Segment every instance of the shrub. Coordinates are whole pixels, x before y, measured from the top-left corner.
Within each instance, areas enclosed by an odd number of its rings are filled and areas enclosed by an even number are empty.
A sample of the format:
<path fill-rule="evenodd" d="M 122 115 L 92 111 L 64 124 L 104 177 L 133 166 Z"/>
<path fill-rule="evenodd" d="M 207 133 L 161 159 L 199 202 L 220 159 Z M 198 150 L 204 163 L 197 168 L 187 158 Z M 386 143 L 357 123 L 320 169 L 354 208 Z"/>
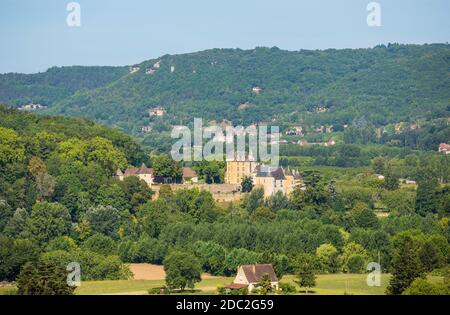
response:
<path fill-rule="evenodd" d="M 293 294 L 297 292 L 296 286 L 290 283 L 284 283 L 280 282 L 279 285 L 279 290 L 278 290 L 280 294 L 285 294 L 285 295 L 289 294 Z"/>

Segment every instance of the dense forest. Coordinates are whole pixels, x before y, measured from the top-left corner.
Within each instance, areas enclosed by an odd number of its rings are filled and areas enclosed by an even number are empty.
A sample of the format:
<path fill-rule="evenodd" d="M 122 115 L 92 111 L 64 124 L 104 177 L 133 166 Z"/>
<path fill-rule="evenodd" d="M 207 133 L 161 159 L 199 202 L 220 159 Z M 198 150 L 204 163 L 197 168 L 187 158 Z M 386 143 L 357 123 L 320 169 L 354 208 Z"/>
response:
<path fill-rule="evenodd" d="M 329 124 L 339 125 L 350 124 L 356 119 L 363 118 L 375 127 L 402 121 L 411 122 L 420 118 L 430 120 L 449 116 L 450 82 L 449 62 L 450 49 L 448 44 L 423 45 L 408 45 L 388 44 L 369 49 L 309 51 L 286 51 L 275 48 L 258 48 L 250 50 L 230 49 L 216 49 L 181 55 L 167 55 L 135 65 L 140 70 L 131 74 L 125 67 L 75 67 L 53 68 L 44 73 L 27 75 L 23 74 L 0 74 L 0 101 L 10 105 L 17 106 L 30 102 L 39 102 L 49 107 L 43 112 L 73 116 L 85 116 L 135 135 L 139 134 L 140 127 L 153 123 L 158 123 L 158 119 L 149 117 L 147 109 L 162 105 L 167 111 L 164 123 L 170 125 L 192 123 L 193 117 L 201 117 L 206 121 L 227 119 L 236 124 L 248 125 L 255 122 L 274 121 L 280 126 L 284 123 Z M 253 92 L 252 87 L 261 87 L 260 93 Z M 318 107 L 325 108 L 321 113 L 315 112 Z"/>
<path fill-rule="evenodd" d="M 307 151 L 300 158 L 293 153 L 284 152 L 288 158 L 301 159 L 297 162 L 307 189 L 297 188 L 289 197 L 278 193 L 265 200 L 261 189 L 254 189 L 243 197 L 240 203 L 228 204 L 216 203 L 210 193 L 194 188 L 174 191 L 164 184 L 160 189 L 158 199 L 152 199 L 154 191 L 136 177 L 128 177 L 122 182 L 113 176 L 116 169 L 143 162 L 156 164 L 157 159 L 152 161 L 131 138 L 123 133 L 80 118 L 45 117 L 18 111 L 2 106 L 0 113 L 0 280 L 20 280 L 37 268 L 48 268 L 55 264 L 61 268 L 74 261 L 82 264 L 82 279 L 124 279 L 132 276 L 124 263 L 139 262 L 162 264 L 166 258 L 180 251 L 198 261 L 202 269 L 215 275 L 232 275 L 240 264 L 272 263 L 279 277 L 296 272 L 299 262 L 310 259 L 317 273 L 364 273 L 368 262 L 380 261 L 383 272 L 392 272 L 394 276 L 389 291 L 394 294 L 400 294 L 417 278 L 430 273 L 445 275 L 450 260 L 449 229 L 450 194 L 450 159 L 445 155 L 394 148 L 381 145 L 360 147 L 348 144 L 334 152 L 327 148 L 322 152 Z M 408 270 L 414 270 L 414 276 L 397 273 L 405 264 L 405 254 Z M 418 185 L 402 183 L 401 176 L 414 177 Z M 382 218 L 375 214 L 380 211 L 390 215 Z M 338 166 L 332 166 L 319 158 L 328 159 Z M 314 160 L 309 164 L 303 162 L 306 157 Z M 376 174 L 384 174 L 383 180 Z"/>

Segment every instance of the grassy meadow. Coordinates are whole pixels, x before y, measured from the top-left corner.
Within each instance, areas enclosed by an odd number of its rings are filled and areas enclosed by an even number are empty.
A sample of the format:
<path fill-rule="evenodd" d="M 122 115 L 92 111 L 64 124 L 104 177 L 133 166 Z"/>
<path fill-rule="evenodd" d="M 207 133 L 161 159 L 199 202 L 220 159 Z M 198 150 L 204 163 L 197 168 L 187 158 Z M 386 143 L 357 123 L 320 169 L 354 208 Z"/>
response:
<path fill-rule="evenodd" d="M 316 281 L 316 287 L 310 290 L 308 294 L 325 295 L 342 295 L 346 294 L 355 295 L 383 295 L 388 285 L 390 274 L 382 274 L 381 287 L 369 287 L 366 283 L 367 274 L 328 274 L 326 275 L 318 275 Z M 75 293 L 79 295 L 117 294 L 132 295 L 140 295 L 147 294 L 148 289 L 163 286 L 165 280 L 108 280 L 106 281 L 83 281 L 81 287 L 76 289 Z M 197 283 L 193 292 L 186 292 L 186 294 L 215 294 L 218 286 L 223 286 L 229 284 L 233 281 L 234 277 L 215 277 L 202 280 L 200 283 Z M 16 288 L 12 285 L 0 286 L 0 295 L 13 293 Z M 295 276 L 288 275 L 282 278 L 281 282 L 287 282 L 294 283 Z M 436 276 L 429 276 L 428 279 L 433 282 L 438 282 L 442 281 L 442 277 Z"/>

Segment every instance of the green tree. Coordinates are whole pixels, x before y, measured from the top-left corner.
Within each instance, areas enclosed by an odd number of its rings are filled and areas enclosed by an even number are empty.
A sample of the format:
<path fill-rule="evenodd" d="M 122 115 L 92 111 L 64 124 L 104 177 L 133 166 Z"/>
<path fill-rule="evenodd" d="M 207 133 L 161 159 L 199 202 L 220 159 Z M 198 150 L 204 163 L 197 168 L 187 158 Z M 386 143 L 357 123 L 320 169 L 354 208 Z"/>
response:
<path fill-rule="evenodd" d="M 265 295 L 274 291 L 274 288 L 271 283 L 271 279 L 269 275 L 270 274 L 264 273 L 258 282 L 255 287 L 256 291 L 260 294 Z"/>
<path fill-rule="evenodd" d="M 399 187 L 399 178 L 398 174 L 394 171 L 392 166 L 390 165 L 388 165 L 385 170 L 384 177 L 385 175 L 384 183 L 384 187 L 388 190 L 397 190 Z"/>
<path fill-rule="evenodd" d="M 33 238 L 37 240 L 40 244 L 45 243 L 56 237 L 68 234 L 71 227 L 71 220 L 69 212 L 67 208 L 58 203 L 38 202 L 33 207 L 27 225 L 28 230 Z"/>
<path fill-rule="evenodd" d="M 367 205 L 363 203 L 359 202 L 354 206 L 350 212 L 350 217 L 352 226 L 363 228 L 375 228 L 379 227 L 379 222 L 377 217 L 373 210 L 369 209 Z"/>
<path fill-rule="evenodd" d="M 121 219 L 119 211 L 115 208 L 110 206 L 99 206 L 89 208 L 85 216 L 86 221 L 93 231 L 103 234 L 117 240 L 118 236 L 119 228 Z"/>
<path fill-rule="evenodd" d="M 3 230 L 7 224 L 11 219 L 13 216 L 13 210 L 5 200 L 1 200 L 0 198 L 0 232 L 3 231 Z"/>
<path fill-rule="evenodd" d="M 251 178 L 252 177 L 245 177 L 242 181 L 241 186 L 241 190 L 243 193 L 247 193 L 252 191 L 253 187 L 253 182 Z"/>
<path fill-rule="evenodd" d="M 259 207 L 253 212 L 252 212 L 250 216 L 250 220 L 254 221 L 263 222 L 269 222 L 273 221 L 276 217 L 276 214 L 268 208 L 266 207 Z"/>
<path fill-rule="evenodd" d="M 161 185 L 159 192 L 159 198 L 163 199 L 164 200 L 170 200 L 173 196 L 173 192 L 170 185 L 164 184 L 165 185 Z"/>
<path fill-rule="evenodd" d="M 416 212 L 421 215 L 424 216 L 429 213 L 436 213 L 438 209 L 439 205 L 438 196 L 438 183 L 436 179 L 432 178 L 426 178 L 419 181 L 416 196 Z"/>
<path fill-rule="evenodd" d="M 40 250 L 37 244 L 31 240 L 25 239 L 13 239 L 2 236 L 0 236 L 0 281 L 6 280 L 7 281 L 11 281 L 15 280 L 20 271 L 21 267 L 28 261 L 33 262 L 37 261 Z"/>
<path fill-rule="evenodd" d="M 38 193 L 38 199 L 43 200 L 51 196 L 54 192 L 55 182 L 52 176 L 49 175 L 45 163 L 41 159 L 36 157 L 32 157 L 29 163 L 28 169 L 30 174 L 35 179 L 36 186 Z"/>
<path fill-rule="evenodd" d="M 298 257 L 296 264 L 296 271 L 297 279 L 296 283 L 301 287 L 305 288 L 305 293 L 308 294 L 308 289 L 313 288 L 316 284 L 315 266 L 314 257 L 308 254 L 303 254 Z"/>
<path fill-rule="evenodd" d="M 445 283 L 432 283 L 424 279 L 421 278 L 414 280 L 411 284 L 407 289 L 403 291 L 402 295 L 416 295 L 414 296 L 421 295 L 450 295 L 450 285 Z"/>
<path fill-rule="evenodd" d="M 73 295 L 75 287 L 72 287 L 67 284 L 67 273 L 64 268 L 55 263 L 47 262 L 39 262 L 36 267 L 31 264 L 26 264 L 20 274 L 17 281 L 18 291 L 19 295 Z"/>
<path fill-rule="evenodd" d="M 184 291 L 186 287 L 193 289 L 196 282 L 201 282 L 201 264 L 193 254 L 177 251 L 173 251 L 165 258 L 163 263 L 166 274 L 166 283 L 169 288 L 178 288 L 182 291 Z"/>
<path fill-rule="evenodd" d="M 408 288 L 415 279 L 423 275 L 423 270 L 418 253 L 417 246 L 411 236 L 407 235 L 400 235 L 397 240 L 391 270 L 392 270 L 392 274 L 387 291 L 388 294 L 397 295 L 402 294 L 403 291 Z"/>
<path fill-rule="evenodd" d="M 419 253 L 419 257 L 423 266 L 425 271 L 427 272 L 431 272 L 432 271 L 436 268 L 440 267 L 443 260 L 443 259 L 439 250 L 436 245 L 432 242 L 431 241 L 428 241 L 424 242 L 420 249 Z"/>
<path fill-rule="evenodd" d="M 290 208 L 290 203 L 288 198 L 283 192 L 279 191 L 277 192 L 267 199 L 266 203 L 267 207 L 273 211 L 277 211 Z"/>
<path fill-rule="evenodd" d="M 153 166 L 156 178 L 157 177 L 169 178 L 173 180 L 177 180 L 181 179 L 182 175 L 182 169 L 179 163 L 173 160 L 166 154 L 161 154 L 153 157 Z"/>
<path fill-rule="evenodd" d="M 249 214 L 251 214 L 258 208 L 264 205 L 264 191 L 261 187 L 257 189 L 253 189 L 251 193 L 245 196 L 244 197 L 241 203 L 241 204 L 246 210 Z"/>
<path fill-rule="evenodd" d="M 365 270 L 366 262 L 366 258 L 363 256 L 359 254 L 353 254 L 351 255 L 350 255 L 346 263 L 346 271 L 347 271 L 354 274 L 359 273 L 363 273 Z"/>
<path fill-rule="evenodd" d="M 100 206 L 110 206 L 115 208 L 120 211 L 129 210 L 129 201 L 128 203 L 124 192 L 120 186 L 116 184 L 111 185 L 107 185 L 101 186 L 97 192 L 96 197 L 96 204 Z"/>
<path fill-rule="evenodd" d="M 29 216 L 28 212 L 27 210 L 22 208 L 17 208 L 12 217 L 8 222 L 4 230 L 4 234 L 8 236 L 16 238 L 20 236 L 25 234 L 27 227 L 27 223 Z"/>
<path fill-rule="evenodd" d="M 338 252 L 336 248 L 331 244 L 322 244 L 317 248 L 316 252 L 316 256 L 323 272 L 329 273 L 333 273 L 337 271 L 338 269 Z"/>
<path fill-rule="evenodd" d="M 343 248 L 341 258 L 342 268 L 344 272 L 359 273 L 363 271 L 364 265 L 368 257 L 368 253 L 361 245 L 354 242 L 348 242 Z M 362 264 L 359 262 L 362 258 Z"/>
<path fill-rule="evenodd" d="M 83 248 L 87 249 L 87 250 L 101 254 L 106 256 L 109 255 L 115 255 L 117 251 L 117 249 L 116 242 L 111 238 L 107 236 L 100 234 L 96 234 L 86 239 L 83 243 Z"/>

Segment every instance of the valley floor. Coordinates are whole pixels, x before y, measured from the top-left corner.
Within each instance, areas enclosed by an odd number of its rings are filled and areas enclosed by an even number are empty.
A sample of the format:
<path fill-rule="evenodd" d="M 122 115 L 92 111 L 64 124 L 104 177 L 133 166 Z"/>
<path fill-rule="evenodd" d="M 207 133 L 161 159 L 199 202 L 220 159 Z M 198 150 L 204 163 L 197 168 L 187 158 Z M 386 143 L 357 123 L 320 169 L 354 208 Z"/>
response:
<path fill-rule="evenodd" d="M 164 286 L 165 283 L 164 278 L 165 274 L 162 266 L 146 264 L 131 264 L 130 269 L 134 274 L 134 280 L 115 280 L 93 281 L 84 281 L 80 287 L 76 289 L 75 293 L 79 295 L 92 295 L 109 294 L 132 295 L 143 295 L 148 294 L 148 290 L 152 288 Z M 366 282 L 367 274 L 327 274 L 325 275 L 317 275 L 316 286 L 307 294 L 326 295 L 342 295 L 346 294 L 359 295 L 383 295 L 389 282 L 390 274 L 382 274 L 381 287 L 369 287 Z M 216 294 L 218 286 L 224 286 L 232 283 L 234 277 L 215 277 L 208 274 L 202 274 L 202 281 L 198 283 L 193 291 L 187 291 L 186 294 Z M 16 289 L 14 285 L 4 285 L 0 287 L 0 295 L 13 293 Z M 282 278 L 280 282 L 295 284 L 295 275 L 287 275 Z M 434 276 L 430 276 L 429 280 L 433 282 L 438 282 L 442 281 L 442 277 Z"/>

